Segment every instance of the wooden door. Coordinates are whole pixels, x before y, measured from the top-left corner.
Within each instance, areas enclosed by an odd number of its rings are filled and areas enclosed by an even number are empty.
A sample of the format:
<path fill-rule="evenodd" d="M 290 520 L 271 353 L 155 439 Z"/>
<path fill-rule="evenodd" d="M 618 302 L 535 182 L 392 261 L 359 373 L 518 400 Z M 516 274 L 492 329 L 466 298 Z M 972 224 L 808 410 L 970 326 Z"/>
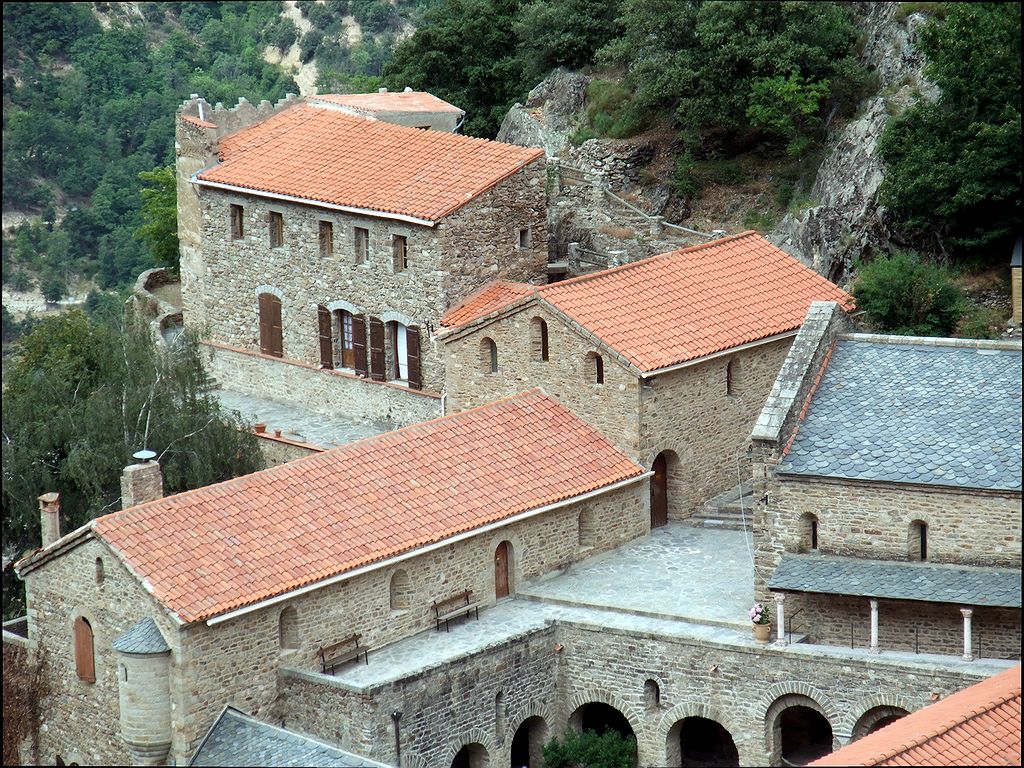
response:
<path fill-rule="evenodd" d="M 497 600 L 506 597 L 510 594 L 510 580 L 509 576 L 510 558 L 510 546 L 508 541 L 502 541 L 496 548 L 494 557 L 495 575 L 495 596 Z"/>
<path fill-rule="evenodd" d="M 667 463 L 664 453 L 657 455 L 652 467 L 654 474 L 651 480 L 650 490 L 651 522 L 651 529 L 666 525 L 668 520 L 667 487 Z"/>

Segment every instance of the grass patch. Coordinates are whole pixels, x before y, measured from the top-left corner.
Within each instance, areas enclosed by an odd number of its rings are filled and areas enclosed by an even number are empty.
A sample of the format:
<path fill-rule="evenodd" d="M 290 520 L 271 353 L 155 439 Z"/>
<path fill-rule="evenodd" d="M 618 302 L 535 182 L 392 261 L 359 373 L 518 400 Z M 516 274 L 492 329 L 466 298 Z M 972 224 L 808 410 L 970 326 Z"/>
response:
<path fill-rule="evenodd" d="M 775 217 L 770 213 L 751 208 L 744 217 L 743 226 L 747 229 L 755 230 L 763 234 L 774 228 L 775 224 Z"/>
<path fill-rule="evenodd" d="M 1004 311 L 965 300 L 964 313 L 957 327 L 957 335 L 965 338 L 986 339 L 1000 339 L 1007 322 L 1007 317 Z"/>
<path fill-rule="evenodd" d="M 895 15 L 896 20 L 901 22 L 911 15 L 918 13 L 929 16 L 933 16 L 939 19 L 945 19 L 948 13 L 948 4 L 944 2 L 902 2 L 899 7 Z"/>
<path fill-rule="evenodd" d="M 644 130 L 647 126 L 647 119 L 635 106 L 631 92 L 614 81 L 595 79 L 590 82 L 587 89 L 586 124 L 580 127 L 569 139 L 577 147 L 590 138 L 607 138 L 618 139 L 627 138 Z"/>

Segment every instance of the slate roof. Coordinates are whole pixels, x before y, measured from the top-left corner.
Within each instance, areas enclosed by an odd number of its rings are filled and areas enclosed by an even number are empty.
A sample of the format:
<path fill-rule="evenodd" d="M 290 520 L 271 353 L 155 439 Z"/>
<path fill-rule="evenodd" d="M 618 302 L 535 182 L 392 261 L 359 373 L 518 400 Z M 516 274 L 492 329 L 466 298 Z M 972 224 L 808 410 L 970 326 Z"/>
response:
<path fill-rule="evenodd" d="M 220 164 L 197 174 L 198 180 L 355 208 L 402 215 L 432 222 L 439 220 L 544 154 L 543 149 L 533 149 L 438 131 L 428 131 L 370 120 L 334 109 L 303 104 L 285 110 L 256 125 L 223 138 L 219 144 Z"/>
<path fill-rule="evenodd" d="M 641 475 L 645 472 L 567 408 L 538 389 L 500 401 L 363 440 L 228 481 L 157 500 L 98 518 L 92 531 L 117 550 L 138 577 L 147 581 L 152 595 L 186 622 L 199 621 L 532 510 Z"/>
<path fill-rule="evenodd" d="M 171 650 L 154 620 L 150 616 L 139 621 L 113 641 L 113 650 L 133 654 L 157 654 L 166 653 Z"/>
<path fill-rule="evenodd" d="M 345 106 L 368 112 L 446 112 L 465 114 L 463 110 L 427 92 L 406 91 L 396 92 L 389 91 L 382 93 L 345 94 L 327 94 L 309 97 L 310 102 L 323 102 Z"/>
<path fill-rule="evenodd" d="M 380 768 L 383 764 L 356 755 L 295 732 L 263 723 L 229 706 L 220 714 L 189 764 L 191 766 L 293 766 L 363 768 Z"/>
<path fill-rule="evenodd" d="M 943 565 L 927 563 L 870 560 L 811 554 L 807 555 L 784 554 L 771 579 L 769 589 L 779 591 L 845 595 L 928 602 L 954 603 L 966 605 L 1021 608 L 1021 570 Z"/>
<path fill-rule="evenodd" d="M 778 468 L 779 473 L 969 488 L 1021 491 L 1021 350 L 948 345 L 933 339 L 912 339 L 879 343 L 852 338 L 840 339 L 789 450 Z"/>
<path fill-rule="evenodd" d="M 753 231 L 747 232 L 542 287 L 523 286 L 598 338 L 642 372 L 647 373 L 799 328 L 813 300 L 836 301 L 849 310 L 854 302 L 848 294 Z M 466 324 L 515 302 L 523 295 L 507 289 L 501 297 L 482 291 L 449 311 L 441 323 L 454 327 Z"/>
<path fill-rule="evenodd" d="M 814 766 L 1008 766 L 1021 764 L 1021 669 L 1018 665 L 906 716 L 808 765 Z"/>

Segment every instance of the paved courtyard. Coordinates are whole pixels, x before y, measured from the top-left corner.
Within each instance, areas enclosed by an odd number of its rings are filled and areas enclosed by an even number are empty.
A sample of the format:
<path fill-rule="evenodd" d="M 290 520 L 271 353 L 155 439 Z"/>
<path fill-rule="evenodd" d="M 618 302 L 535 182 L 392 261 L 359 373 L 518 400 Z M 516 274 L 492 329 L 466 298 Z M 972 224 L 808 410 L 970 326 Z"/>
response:
<path fill-rule="evenodd" d="M 270 434 L 279 428 L 285 438 L 326 448 L 335 447 L 389 431 L 395 427 L 385 423 L 373 423 L 350 421 L 341 414 L 331 417 L 293 405 L 289 405 L 224 389 L 217 389 L 212 392 L 226 409 L 239 412 L 245 419 L 255 423 L 265 423 Z"/>

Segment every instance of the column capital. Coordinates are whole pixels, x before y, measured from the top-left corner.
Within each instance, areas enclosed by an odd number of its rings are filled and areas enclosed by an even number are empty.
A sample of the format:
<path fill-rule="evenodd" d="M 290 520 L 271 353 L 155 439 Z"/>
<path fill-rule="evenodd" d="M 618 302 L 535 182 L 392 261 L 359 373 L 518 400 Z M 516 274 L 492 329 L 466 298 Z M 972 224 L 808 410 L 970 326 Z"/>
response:
<path fill-rule="evenodd" d="M 964 618 L 971 618 L 973 614 L 973 608 L 961 608 L 960 611 Z"/>
<path fill-rule="evenodd" d="M 773 593 L 775 603 L 783 603 L 786 597 L 785 593 L 777 592 Z"/>
<path fill-rule="evenodd" d="M 879 601 L 875 598 L 870 598 L 869 602 L 871 609 L 877 611 L 879 605 Z"/>

